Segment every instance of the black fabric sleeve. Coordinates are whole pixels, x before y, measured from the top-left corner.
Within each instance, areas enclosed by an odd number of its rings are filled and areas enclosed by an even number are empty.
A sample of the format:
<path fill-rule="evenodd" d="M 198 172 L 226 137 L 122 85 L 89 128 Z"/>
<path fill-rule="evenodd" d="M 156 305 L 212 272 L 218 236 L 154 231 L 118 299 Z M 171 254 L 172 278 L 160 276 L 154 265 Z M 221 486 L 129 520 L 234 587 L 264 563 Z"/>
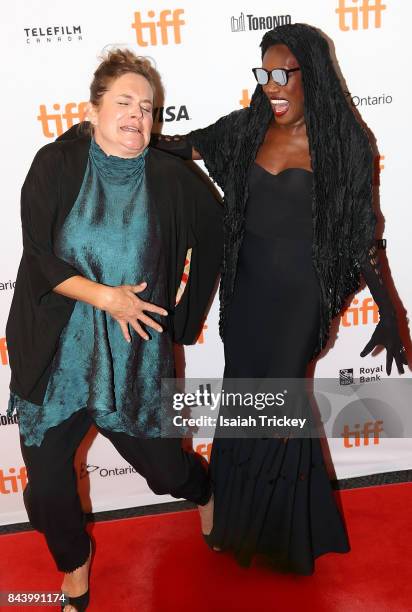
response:
<path fill-rule="evenodd" d="M 174 341 L 181 344 L 191 344 L 195 342 L 199 334 L 214 288 L 216 287 L 222 259 L 223 249 L 223 237 L 222 206 L 215 198 L 208 187 L 199 179 L 193 176 L 191 183 L 192 187 L 186 204 L 187 216 L 190 220 L 188 239 L 188 248 L 192 248 L 189 274 L 186 286 L 174 313 Z M 184 269 L 178 271 L 179 280 Z"/>
<path fill-rule="evenodd" d="M 384 346 L 387 352 L 386 359 L 386 373 L 390 375 L 394 359 L 400 374 L 404 373 L 403 365 L 407 364 L 406 354 L 399 333 L 396 312 L 384 283 L 380 271 L 380 264 L 377 246 L 374 243 L 369 250 L 361 265 L 361 271 L 367 285 L 375 302 L 379 309 L 380 320 L 370 340 L 360 354 L 363 357 L 370 353 L 376 346 Z"/>
<path fill-rule="evenodd" d="M 224 192 L 229 167 L 233 156 L 234 141 L 238 134 L 238 130 L 236 124 L 238 119 L 246 109 L 240 109 L 222 117 L 214 123 L 204 128 L 195 130 L 191 132 L 187 135 L 187 139 L 194 149 L 200 154 L 211 177 Z"/>
<path fill-rule="evenodd" d="M 53 245 L 53 233 L 60 197 L 62 166 L 62 156 L 58 148 L 53 143 L 41 149 L 35 157 L 22 188 L 21 197 L 21 214 L 23 241 L 23 255 L 28 269 L 32 294 L 37 303 L 56 286 L 65 280 L 78 274 L 77 270 L 54 254 Z"/>
<path fill-rule="evenodd" d="M 204 162 L 210 176 L 224 191 L 224 188 L 230 162 L 233 157 L 233 143 L 238 131 L 235 126 L 245 109 L 240 109 L 221 118 L 214 123 L 204 128 L 195 130 L 184 136 L 172 135 L 152 134 L 151 145 L 159 149 L 178 156 L 185 160 L 192 159 L 192 148 L 196 149 Z"/>
<path fill-rule="evenodd" d="M 192 146 L 185 135 L 176 135 L 170 136 L 156 133 L 152 133 L 151 136 L 150 145 L 158 149 L 177 156 L 185 160 L 192 160 Z"/>
<path fill-rule="evenodd" d="M 380 317 L 382 319 L 396 318 L 395 310 L 382 278 L 380 270 L 380 263 L 378 250 L 376 244 L 373 244 L 368 251 L 368 254 L 363 261 L 361 265 L 361 271 L 367 285 L 376 304 L 378 305 Z"/>

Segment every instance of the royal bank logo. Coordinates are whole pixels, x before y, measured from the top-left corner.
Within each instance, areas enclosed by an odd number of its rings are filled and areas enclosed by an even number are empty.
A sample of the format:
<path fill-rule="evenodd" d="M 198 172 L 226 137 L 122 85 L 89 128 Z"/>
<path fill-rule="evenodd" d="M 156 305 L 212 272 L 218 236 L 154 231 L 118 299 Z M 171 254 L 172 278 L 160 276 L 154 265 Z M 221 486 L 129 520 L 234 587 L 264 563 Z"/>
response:
<path fill-rule="evenodd" d="M 388 7 L 382 3 L 382 0 L 339 0 L 338 6 L 335 10 L 339 17 L 339 26 L 340 30 L 345 31 L 363 29 L 369 29 L 369 27 L 377 28 L 381 28 L 382 22 L 382 12 Z"/>
<path fill-rule="evenodd" d="M 246 14 L 242 12 L 238 17 L 232 16 L 231 19 L 231 32 L 243 32 L 253 30 L 253 31 L 260 30 L 270 30 L 281 25 L 289 24 L 292 22 L 291 15 L 279 15 L 275 16 L 271 15 L 267 16 L 256 16 L 252 14 Z"/>
<path fill-rule="evenodd" d="M 40 26 L 23 28 L 26 40 L 26 44 L 32 44 L 36 45 L 40 44 L 61 43 L 68 43 L 82 41 L 83 37 L 82 26 L 73 24 L 74 25 L 42 25 Z"/>
<path fill-rule="evenodd" d="M 354 383 L 353 370 L 353 368 L 349 368 L 347 369 L 343 369 L 339 370 L 339 379 L 340 385 L 350 385 Z"/>
<path fill-rule="evenodd" d="M 382 380 L 382 377 L 384 373 L 383 365 L 376 365 L 378 366 L 366 367 L 359 367 L 359 377 L 360 378 L 356 379 L 359 384 L 374 383 Z M 353 368 L 349 368 L 345 369 L 339 369 L 339 379 L 340 385 L 352 385 L 355 381 L 354 376 L 354 372 Z"/>
<path fill-rule="evenodd" d="M 184 9 L 177 9 L 171 10 L 167 9 L 160 11 L 158 16 L 154 10 L 149 10 L 146 18 L 141 11 L 134 12 L 134 22 L 130 25 L 136 31 L 136 41 L 138 45 L 142 47 L 175 44 L 181 44 L 182 41 L 181 34 L 182 27 L 187 23 L 183 20 Z"/>

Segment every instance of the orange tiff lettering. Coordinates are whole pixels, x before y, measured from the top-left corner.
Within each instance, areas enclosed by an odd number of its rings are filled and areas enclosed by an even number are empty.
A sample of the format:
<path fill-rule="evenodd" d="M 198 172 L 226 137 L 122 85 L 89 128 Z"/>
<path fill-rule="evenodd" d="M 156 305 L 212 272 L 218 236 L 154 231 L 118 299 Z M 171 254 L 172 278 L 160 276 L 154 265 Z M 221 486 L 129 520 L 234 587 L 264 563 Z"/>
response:
<path fill-rule="evenodd" d="M 88 103 L 84 102 L 77 103 L 69 102 L 64 106 L 64 112 L 61 112 L 61 108 L 60 104 L 53 104 L 53 112 L 48 112 L 45 104 L 41 104 L 39 108 L 39 114 L 37 118 L 41 123 L 44 136 L 48 138 L 53 138 L 61 135 L 65 131 L 70 128 L 75 124 L 84 120 Z"/>
<path fill-rule="evenodd" d="M 386 9 L 387 7 L 381 3 L 381 0 L 359 0 L 339 0 L 339 6 L 335 10 L 339 17 L 339 27 L 342 31 L 357 30 L 359 29 L 359 15 L 362 15 L 362 29 L 369 29 L 369 18 L 370 12 L 374 14 L 374 28 L 381 28 L 382 22 L 382 11 Z M 347 18 L 348 16 L 350 25 L 347 24 Z M 348 7 L 348 1 L 353 5 Z"/>
<path fill-rule="evenodd" d="M 358 306 L 359 302 L 357 298 L 353 299 L 350 307 L 346 309 L 341 318 L 342 325 L 345 327 L 361 325 L 366 325 L 370 323 L 370 313 L 372 313 L 372 321 L 375 325 L 379 320 L 379 311 L 377 306 L 371 297 L 368 297 L 363 300 L 360 306 Z"/>
<path fill-rule="evenodd" d="M 0 337 L 0 363 L 3 365 L 8 365 L 8 355 L 6 338 L 2 337 L 1 339 Z"/>
<path fill-rule="evenodd" d="M 152 10 L 147 11 L 148 20 L 143 20 L 142 15 L 140 11 L 134 13 L 135 21 L 131 24 L 136 33 L 136 40 L 138 45 L 144 47 L 150 45 L 155 46 L 159 44 L 158 34 L 160 34 L 160 45 L 169 45 L 169 30 L 173 31 L 173 40 L 175 44 L 181 44 L 181 28 L 186 22 L 180 18 L 184 13 L 184 9 L 176 9 L 172 11 L 167 9 L 160 12 L 158 21 L 155 20 L 156 13 Z M 149 41 L 144 37 L 147 32 L 149 35 Z"/>
<path fill-rule="evenodd" d="M 16 475 L 16 468 L 9 468 L 9 472 L 7 476 L 4 471 L 0 468 L 0 493 L 3 494 L 18 493 L 19 491 L 23 491 L 26 486 L 27 482 L 27 474 L 26 469 L 23 465 L 20 469 L 18 474 Z M 20 480 L 20 488 L 19 486 L 19 482 Z"/>
<path fill-rule="evenodd" d="M 361 439 L 363 439 L 363 445 L 368 447 L 370 437 L 373 437 L 373 442 L 376 446 L 380 441 L 379 433 L 383 432 L 383 421 L 378 420 L 374 422 L 365 422 L 361 430 L 360 424 L 355 424 L 352 431 L 348 425 L 344 426 L 342 434 L 344 446 L 346 448 L 361 447 Z M 353 440 L 353 443 L 350 441 Z"/>

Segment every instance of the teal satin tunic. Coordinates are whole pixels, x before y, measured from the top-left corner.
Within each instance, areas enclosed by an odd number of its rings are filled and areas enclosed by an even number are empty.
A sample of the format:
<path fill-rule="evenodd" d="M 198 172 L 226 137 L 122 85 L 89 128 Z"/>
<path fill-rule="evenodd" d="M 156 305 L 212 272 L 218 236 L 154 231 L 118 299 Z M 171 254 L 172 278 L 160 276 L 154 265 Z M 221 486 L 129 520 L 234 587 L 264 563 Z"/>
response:
<path fill-rule="evenodd" d="M 161 379 L 174 377 L 173 345 L 169 335 L 146 328 L 152 339 L 145 341 L 131 328 L 132 343 L 125 341 L 118 323 L 107 313 L 78 300 L 69 321 L 60 337 L 43 405 L 39 407 L 12 394 L 8 411 L 17 410 L 20 430 L 26 445 L 40 445 L 47 430 L 59 424 L 81 408 L 87 408 L 96 424 L 100 427 L 136 436 L 159 437 L 161 428 Z M 165 270 L 159 225 L 146 190 L 145 173 L 145 159 L 147 151 L 136 158 L 127 159 L 106 155 L 92 138 L 87 168 L 79 195 L 61 230 L 55 249 L 56 254 L 77 269 L 82 276 L 106 285 L 115 286 L 147 281 L 147 289 L 138 297 L 162 306 L 167 303 L 165 285 Z"/>

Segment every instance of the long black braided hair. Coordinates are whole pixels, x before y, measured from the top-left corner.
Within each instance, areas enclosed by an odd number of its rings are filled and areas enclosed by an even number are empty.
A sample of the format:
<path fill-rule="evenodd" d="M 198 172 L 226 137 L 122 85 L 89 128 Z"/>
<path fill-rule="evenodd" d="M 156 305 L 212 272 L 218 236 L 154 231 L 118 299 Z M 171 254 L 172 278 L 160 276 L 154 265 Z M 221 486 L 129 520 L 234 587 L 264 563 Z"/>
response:
<path fill-rule="evenodd" d="M 304 113 L 313 173 L 313 260 L 319 279 L 321 294 L 321 321 L 318 344 L 314 356 L 324 347 L 328 337 L 331 319 L 339 313 L 348 297 L 359 288 L 361 266 L 373 243 L 376 220 L 373 210 L 373 155 L 366 132 L 353 113 L 333 65 L 327 41 L 318 30 L 305 24 L 287 24 L 269 31 L 264 35 L 261 44 L 262 58 L 269 47 L 278 44 L 285 44 L 295 56 L 300 66 L 304 95 Z M 225 193 L 225 245 L 220 298 L 220 331 L 223 338 L 227 311 L 233 292 L 239 251 L 243 235 L 245 208 L 248 190 L 248 171 L 264 138 L 273 114 L 270 103 L 261 86 L 257 84 L 249 108 L 233 112 L 207 128 L 193 131 L 188 136 L 192 145 L 200 152 L 212 177 L 221 185 Z"/>
<path fill-rule="evenodd" d="M 268 48 L 276 44 L 285 44 L 295 56 L 300 66 L 304 93 L 304 112 L 314 179 L 313 205 L 314 261 L 321 281 L 323 314 L 322 345 L 326 342 L 331 319 L 339 313 L 349 295 L 359 288 L 361 266 L 373 242 L 376 220 L 373 210 L 373 155 L 366 132 L 355 117 L 333 65 L 327 41 L 315 28 L 304 24 L 283 25 L 264 34 L 261 44 L 262 59 Z M 251 133 L 260 131 L 261 116 L 267 116 L 269 101 L 263 92 L 262 87 L 258 85 L 252 98 L 250 121 L 248 127 Z"/>

